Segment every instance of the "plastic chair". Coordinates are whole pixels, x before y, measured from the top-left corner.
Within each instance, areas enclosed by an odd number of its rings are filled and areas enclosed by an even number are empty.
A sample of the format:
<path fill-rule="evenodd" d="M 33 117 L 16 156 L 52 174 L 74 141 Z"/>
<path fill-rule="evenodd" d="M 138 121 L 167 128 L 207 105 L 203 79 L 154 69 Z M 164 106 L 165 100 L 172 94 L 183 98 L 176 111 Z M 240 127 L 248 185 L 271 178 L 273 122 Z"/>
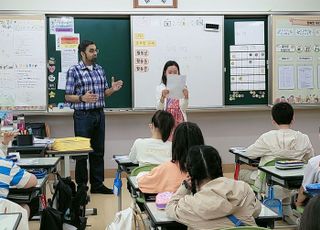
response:
<path fill-rule="evenodd" d="M 234 227 L 221 229 L 224 230 L 269 230 L 266 228 L 254 226 L 242 226 L 240 227 Z"/>
<path fill-rule="evenodd" d="M 154 168 L 158 166 L 158 165 L 153 164 L 149 164 L 149 165 L 140 166 L 133 169 L 130 175 L 132 176 L 136 176 L 141 172 L 146 172 L 150 171 Z M 137 195 L 132 197 L 136 198 L 136 202 L 141 204 L 145 203 L 146 199 L 145 195 L 142 193 L 138 193 L 140 194 L 131 194 L 133 195 Z"/>
<path fill-rule="evenodd" d="M 136 176 L 141 172 L 151 171 L 151 170 L 157 166 L 159 165 L 153 164 L 150 164 L 146 165 L 137 167 L 132 170 L 130 175 L 132 176 Z"/>

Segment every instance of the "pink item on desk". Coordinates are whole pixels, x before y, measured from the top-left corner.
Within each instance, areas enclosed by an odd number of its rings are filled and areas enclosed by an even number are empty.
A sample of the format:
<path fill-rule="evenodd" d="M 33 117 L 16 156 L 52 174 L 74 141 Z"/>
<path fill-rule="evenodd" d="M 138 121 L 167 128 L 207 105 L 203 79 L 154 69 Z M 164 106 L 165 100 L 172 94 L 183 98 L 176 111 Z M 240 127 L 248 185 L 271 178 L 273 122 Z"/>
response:
<path fill-rule="evenodd" d="M 158 209 L 164 209 L 166 208 L 166 204 L 168 203 L 171 198 L 173 194 L 172 192 L 164 192 L 157 194 L 156 199 L 156 205 Z"/>

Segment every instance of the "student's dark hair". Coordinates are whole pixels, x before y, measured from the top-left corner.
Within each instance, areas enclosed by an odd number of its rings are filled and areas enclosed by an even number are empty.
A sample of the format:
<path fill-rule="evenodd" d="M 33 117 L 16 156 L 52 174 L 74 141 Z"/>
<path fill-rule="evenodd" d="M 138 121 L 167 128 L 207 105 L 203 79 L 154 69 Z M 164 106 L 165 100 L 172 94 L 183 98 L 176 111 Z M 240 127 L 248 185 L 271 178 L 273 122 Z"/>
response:
<path fill-rule="evenodd" d="M 90 40 L 84 40 L 79 44 L 78 48 L 78 52 L 80 52 L 78 53 L 85 52 L 86 48 L 90 45 L 94 45 L 93 44 L 95 45 L 95 42 Z"/>
<path fill-rule="evenodd" d="M 203 135 L 200 128 L 199 128 L 197 124 L 190 122 L 183 122 L 178 125 L 175 130 L 173 135 L 172 146 L 172 160 L 170 160 L 174 163 L 178 162 L 179 164 L 180 170 L 183 172 L 187 172 L 186 163 L 187 154 L 190 147 L 197 145 L 202 145 L 204 144 L 204 140 Z"/>
<path fill-rule="evenodd" d="M 199 146 L 195 146 L 191 147 L 188 153 L 186 163 L 188 172 L 191 178 L 192 186 L 192 192 L 196 194 L 196 189 L 203 180 L 207 179 L 212 180 L 223 176 L 222 168 L 222 164 L 220 156 L 217 150 L 211 146 L 203 145 Z"/>
<path fill-rule="evenodd" d="M 163 110 L 158 110 L 153 116 L 151 120 L 151 121 L 155 128 L 158 128 L 160 131 L 163 143 L 164 141 L 165 143 L 168 139 L 174 126 L 175 122 L 175 121 L 171 113 L 167 112 Z"/>
<path fill-rule="evenodd" d="M 311 198 L 305 208 L 300 221 L 300 225 L 299 230 L 320 230 L 320 220 L 319 216 L 320 210 L 320 195 L 317 196 L 312 198 Z"/>
<path fill-rule="evenodd" d="M 172 66 L 176 66 L 178 70 L 178 74 L 180 74 L 180 69 L 178 63 L 172 60 L 170 60 L 166 62 L 163 69 L 162 76 L 162 83 L 165 85 L 167 85 L 167 80 L 166 71 L 168 68 L 168 67 Z"/>
<path fill-rule="evenodd" d="M 288 103 L 286 102 L 282 102 L 275 104 L 272 108 L 272 117 L 275 122 L 279 125 L 285 124 L 289 124 L 292 122 L 294 113 L 293 107 Z"/>

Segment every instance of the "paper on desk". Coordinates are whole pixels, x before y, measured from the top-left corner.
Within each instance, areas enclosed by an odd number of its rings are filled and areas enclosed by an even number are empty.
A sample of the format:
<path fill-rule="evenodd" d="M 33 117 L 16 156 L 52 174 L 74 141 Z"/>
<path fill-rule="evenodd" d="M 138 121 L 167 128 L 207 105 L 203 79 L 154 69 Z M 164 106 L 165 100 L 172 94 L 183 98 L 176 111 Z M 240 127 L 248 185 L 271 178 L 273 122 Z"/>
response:
<path fill-rule="evenodd" d="M 167 78 L 167 88 L 169 91 L 169 96 L 167 97 L 171 98 L 180 99 L 184 97 L 183 94 L 183 90 L 186 86 L 186 76 L 184 75 L 168 75 Z"/>

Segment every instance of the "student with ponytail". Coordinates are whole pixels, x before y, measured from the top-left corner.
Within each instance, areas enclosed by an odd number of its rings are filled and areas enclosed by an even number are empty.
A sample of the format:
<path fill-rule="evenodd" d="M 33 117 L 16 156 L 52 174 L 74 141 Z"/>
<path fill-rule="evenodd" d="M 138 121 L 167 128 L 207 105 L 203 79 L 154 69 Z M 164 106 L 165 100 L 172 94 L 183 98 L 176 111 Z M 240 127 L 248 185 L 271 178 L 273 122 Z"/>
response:
<path fill-rule="evenodd" d="M 150 164 L 160 164 L 167 161 L 171 160 L 171 151 L 172 143 L 168 139 L 171 133 L 174 126 L 174 119 L 172 115 L 168 112 L 162 110 L 158 110 L 153 116 L 149 125 L 151 133 L 151 138 L 140 138 L 136 139 L 131 149 L 129 156 L 132 162 L 139 163 L 140 166 Z"/>
<path fill-rule="evenodd" d="M 261 204 L 256 198 L 254 193 L 248 184 L 241 181 L 237 181 L 223 177 L 221 159 L 216 149 L 210 146 L 203 145 L 191 147 L 189 151 L 186 162 L 188 176 L 168 203 L 166 209 L 168 216 L 183 224 L 188 226 L 188 229 L 218 229 L 236 226 L 229 218 L 232 216 L 236 218 L 246 225 L 255 225 L 254 217 L 258 216 L 261 210 Z"/>

